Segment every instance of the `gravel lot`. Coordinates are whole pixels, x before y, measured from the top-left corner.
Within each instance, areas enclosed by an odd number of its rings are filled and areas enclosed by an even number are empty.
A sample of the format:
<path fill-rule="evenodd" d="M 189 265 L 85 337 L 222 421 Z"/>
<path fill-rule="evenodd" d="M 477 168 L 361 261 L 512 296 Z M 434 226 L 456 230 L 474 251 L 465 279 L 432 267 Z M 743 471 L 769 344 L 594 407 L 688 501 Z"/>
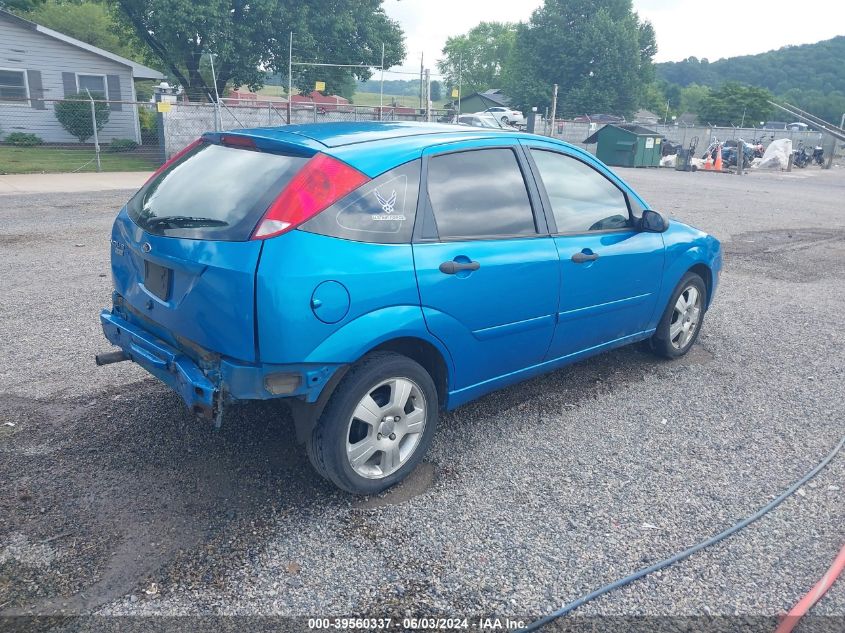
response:
<path fill-rule="evenodd" d="M 110 300 L 108 235 L 113 214 L 131 192 L 0 196 L 0 478 L 0 614 L 150 614 L 511 616 L 528 620 L 632 571 L 698 542 L 753 512 L 815 465 L 845 433 L 845 334 L 840 322 L 845 309 L 845 170 L 805 172 L 738 176 L 658 170 L 619 170 L 655 207 L 713 233 L 723 241 L 727 261 L 719 293 L 694 351 L 678 362 L 659 361 L 636 346 L 618 350 L 481 399 L 444 416 L 426 463 L 410 482 L 381 497 L 360 501 L 314 477 L 303 451 L 288 439 L 293 429 L 283 406 L 268 404 L 241 406 L 218 432 L 190 417 L 174 394 L 129 362 L 96 369 L 92 355 L 107 348 L 96 315 Z M 579 620 L 598 615 L 751 616 L 767 628 L 821 577 L 843 543 L 845 462 L 843 453 L 814 481 L 766 518 L 719 546 L 585 606 Z M 845 613 L 845 580 L 841 580 L 812 612 L 839 617 L 802 624 L 798 631 L 842 630 Z"/>

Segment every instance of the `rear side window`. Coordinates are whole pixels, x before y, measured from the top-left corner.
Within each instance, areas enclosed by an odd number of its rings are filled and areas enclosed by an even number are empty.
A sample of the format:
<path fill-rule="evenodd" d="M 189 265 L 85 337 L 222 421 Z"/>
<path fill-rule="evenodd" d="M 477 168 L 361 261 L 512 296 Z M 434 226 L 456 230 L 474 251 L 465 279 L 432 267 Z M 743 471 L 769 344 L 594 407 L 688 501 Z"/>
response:
<path fill-rule="evenodd" d="M 248 240 L 257 223 L 270 204 L 307 161 L 304 157 L 276 154 L 202 143 L 166 169 L 137 193 L 127 205 L 129 216 L 138 225 L 149 233 L 173 237 L 230 241 Z"/>
<path fill-rule="evenodd" d="M 411 242 L 418 197 L 421 160 L 415 160 L 388 171 L 360 187 L 336 203 L 301 225 L 300 230 L 356 241 L 390 244 Z"/>
<path fill-rule="evenodd" d="M 440 239 L 532 235 L 536 234 L 535 222 L 525 182 L 515 154 L 511 149 L 486 149 L 452 153 L 433 157 L 429 162 L 427 188 Z"/>
<path fill-rule="evenodd" d="M 574 158 L 551 151 L 532 149 L 531 153 L 538 169 L 550 203 L 558 232 L 563 233 L 618 229 L 622 229 L 631 226 L 629 211 L 625 194 L 613 183 L 594 168 Z"/>

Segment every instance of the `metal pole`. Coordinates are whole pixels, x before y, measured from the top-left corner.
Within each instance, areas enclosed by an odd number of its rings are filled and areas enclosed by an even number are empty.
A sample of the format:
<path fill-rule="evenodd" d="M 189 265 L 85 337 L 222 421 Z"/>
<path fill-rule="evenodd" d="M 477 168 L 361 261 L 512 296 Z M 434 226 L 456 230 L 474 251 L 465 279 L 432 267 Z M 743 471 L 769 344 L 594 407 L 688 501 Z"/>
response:
<path fill-rule="evenodd" d="M 384 60 L 385 46 L 382 42 L 381 66 L 380 67 L 381 71 L 380 90 L 380 112 L 383 107 L 383 92 L 384 70 Z"/>
<path fill-rule="evenodd" d="M 830 170 L 832 167 L 834 156 L 836 152 L 836 143 L 837 141 L 835 137 L 831 136 L 831 140 L 830 153 L 828 157 L 826 165 L 825 164 L 824 168 Z"/>
<path fill-rule="evenodd" d="M 288 100 L 287 109 L 287 123 L 291 125 L 292 113 L 292 30 L 289 34 L 289 59 L 288 87 L 287 96 Z"/>
<path fill-rule="evenodd" d="M 744 150 L 745 144 L 743 140 L 738 141 L 737 150 L 738 151 L 737 158 L 737 175 L 743 175 L 744 161 Z"/>
<path fill-rule="evenodd" d="M 98 136 L 96 115 L 95 104 L 89 89 L 85 88 L 90 100 L 93 134 L 95 150 L 95 155 L 97 168 L 97 172 L 101 172 L 100 149 L 98 140 Z"/>
<path fill-rule="evenodd" d="M 420 70 L 420 95 L 419 108 L 421 112 L 423 108 L 423 96 L 424 90 L 423 83 L 424 67 L 423 65 L 424 53 L 421 53 Z"/>
<path fill-rule="evenodd" d="M 556 110 L 557 105 L 558 91 L 558 84 L 553 84 L 553 93 L 551 111 L 551 125 L 550 136 L 554 138 L 555 132 Z"/>
<path fill-rule="evenodd" d="M 457 115 L 460 116 L 461 112 L 462 86 L 462 52 L 459 56 L 458 81 L 458 100 Z"/>
<path fill-rule="evenodd" d="M 430 88 L 430 70 L 425 68 L 425 97 L 426 101 L 425 105 L 426 113 L 426 121 L 429 122 L 431 121 L 431 111 Z"/>
<path fill-rule="evenodd" d="M 222 121 L 220 117 L 219 102 L 219 96 L 217 88 L 217 82 L 213 59 L 214 55 L 213 53 L 209 53 L 213 84 L 214 84 L 215 104 L 214 106 L 215 110 L 215 131 L 219 131 L 222 127 Z"/>

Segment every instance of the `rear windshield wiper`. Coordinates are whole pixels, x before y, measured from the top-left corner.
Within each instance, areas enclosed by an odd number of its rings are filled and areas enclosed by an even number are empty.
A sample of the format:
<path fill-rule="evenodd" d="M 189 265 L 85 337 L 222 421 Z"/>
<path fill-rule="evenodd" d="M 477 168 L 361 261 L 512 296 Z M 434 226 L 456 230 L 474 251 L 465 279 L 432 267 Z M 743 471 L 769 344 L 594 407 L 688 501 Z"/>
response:
<path fill-rule="evenodd" d="M 218 219 L 186 216 L 163 216 L 146 219 L 146 223 L 148 227 L 153 228 L 163 227 L 178 228 L 207 227 L 221 227 L 228 226 L 229 223 Z"/>

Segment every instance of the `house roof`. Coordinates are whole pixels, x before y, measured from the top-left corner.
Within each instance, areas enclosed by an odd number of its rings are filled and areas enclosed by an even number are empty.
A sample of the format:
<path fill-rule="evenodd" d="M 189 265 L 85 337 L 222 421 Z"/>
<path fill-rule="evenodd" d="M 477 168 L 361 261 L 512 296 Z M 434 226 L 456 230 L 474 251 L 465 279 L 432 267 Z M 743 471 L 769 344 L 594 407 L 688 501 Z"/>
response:
<path fill-rule="evenodd" d="M 128 59 L 49 28 L 22 18 L 0 8 L 0 19 L 4 19 L 26 29 L 31 30 L 108 59 L 131 68 L 135 79 L 163 79 L 164 75 L 160 72 Z"/>
<path fill-rule="evenodd" d="M 607 124 L 595 132 L 582 142 L 586 144 L 596 143 L 598 139 L 598 135 L 607 128 L 612 127 L 624 130 L 636 136 L 661 136 L 661 134 L 657 132 L 642 126 L 634 124 Z"/>
<path fill-rule="evenodd" d="M 460 100 L 464 101 L 477 96 L 478 97 L 494 106 L 506 106 L 510 103 L 511 99 L 501 91 L 503 89 L 491 89 L 481 92 L 477 92 L 467 95 L 462 96 Z"/>
<path fill-rule="evenodd" d="M 655 121 L 659 118 L 657 114 L 645 109 L 643 109 L 636 112 L 634 116 L 635 120 L 646 119 L 654 119 Z"/>
<path fill-rule="evenodd" d="M 290 98 L 292 102 L 300 102 L 327 104 L 339 104 L 337 105 L 349 104 L 349 101 L 343 97 L 336 95 L 324 95 L 317 91 L 313 91 L 307 95 L 294 95 Z"/>

